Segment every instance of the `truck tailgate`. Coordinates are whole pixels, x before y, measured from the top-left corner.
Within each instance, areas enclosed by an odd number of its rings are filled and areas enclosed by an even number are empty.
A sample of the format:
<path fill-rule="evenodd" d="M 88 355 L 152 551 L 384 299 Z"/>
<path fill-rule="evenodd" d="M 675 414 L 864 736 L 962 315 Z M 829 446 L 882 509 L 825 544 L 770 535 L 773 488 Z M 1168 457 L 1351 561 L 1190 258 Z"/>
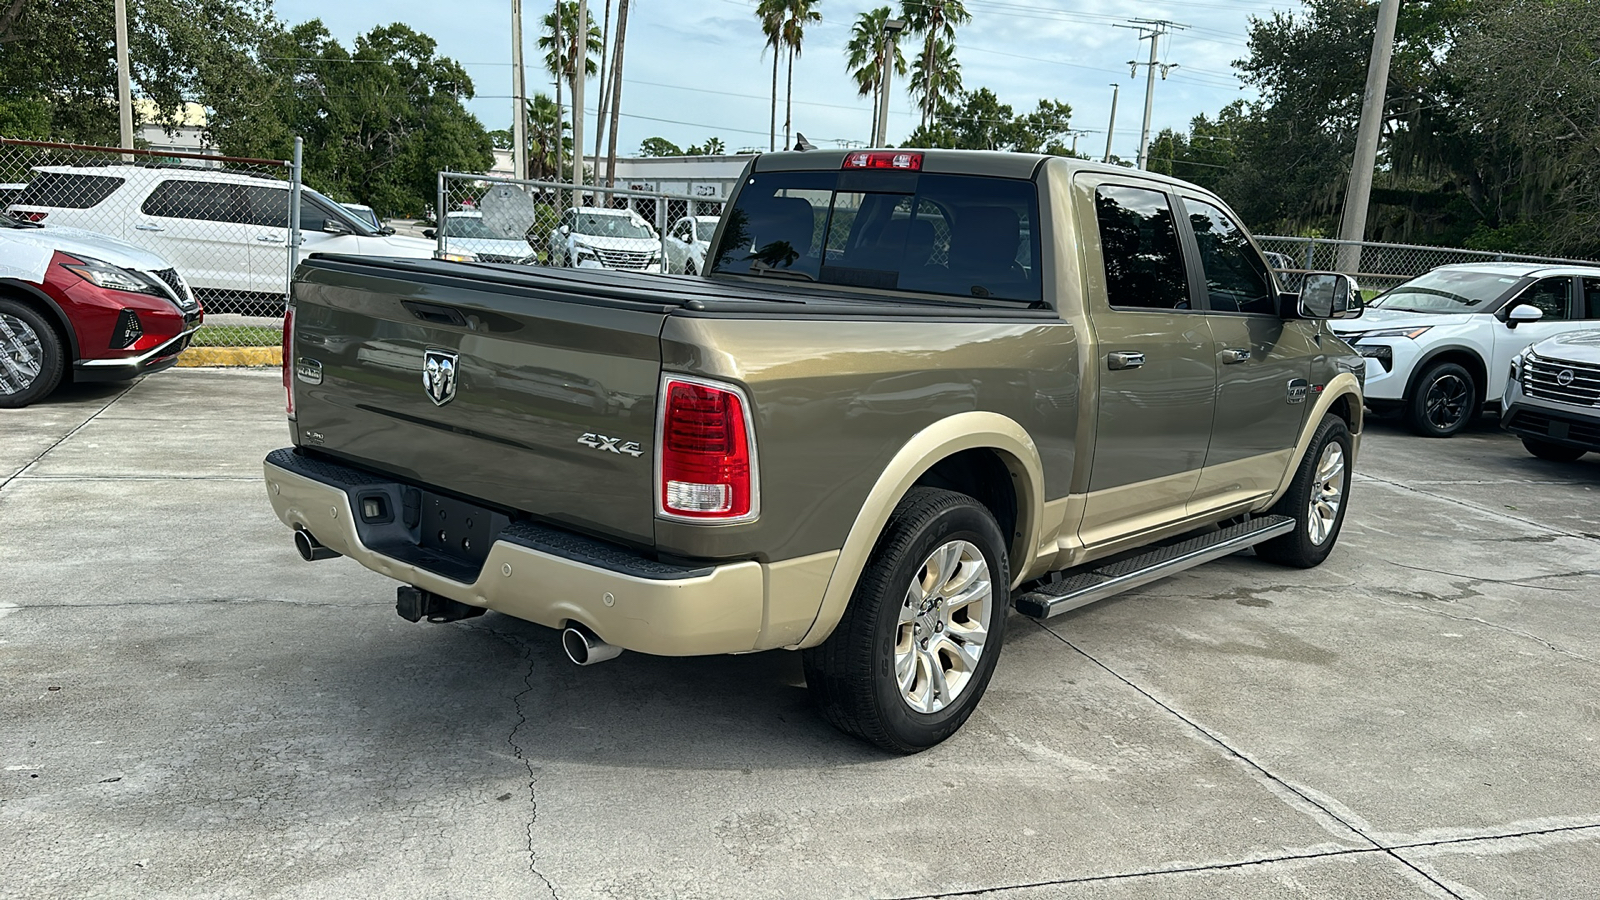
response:
<path fill-rule="evenodd" d="M 296 443 L 429 487 L 647 546 L 654 540 L 653 438 L 660 369 L 660 331 L 671 306 L 563 293 L 561 280 L 520 276 L 514 283 L 475 276 L 476 267 L 335 258 L 307 262 L 296 275 L 293 349 L 296 396 Z"/>

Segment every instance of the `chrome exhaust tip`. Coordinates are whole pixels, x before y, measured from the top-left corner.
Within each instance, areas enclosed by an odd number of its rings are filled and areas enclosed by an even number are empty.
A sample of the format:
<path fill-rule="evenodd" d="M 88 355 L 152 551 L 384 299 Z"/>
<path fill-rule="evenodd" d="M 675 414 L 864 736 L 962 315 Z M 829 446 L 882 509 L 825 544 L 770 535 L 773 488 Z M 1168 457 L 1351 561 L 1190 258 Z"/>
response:
<path fill-rule="evenodd" d="M 304 529 L 296 529 L 294 536 L 294 542 L 297 550 L 303 559 L 308 562 L 337 558 L 343 555 L 323 545 L 308 531 Z"/>
<path fill-rule="evenodd" d="M 622 652 L 621 648 L 608 644 L 583 625 L 575 623 L 566 627 L 562 634 L 562 647 L 570 661 L 579 666 L 586 666 L 614 659 Z"/>

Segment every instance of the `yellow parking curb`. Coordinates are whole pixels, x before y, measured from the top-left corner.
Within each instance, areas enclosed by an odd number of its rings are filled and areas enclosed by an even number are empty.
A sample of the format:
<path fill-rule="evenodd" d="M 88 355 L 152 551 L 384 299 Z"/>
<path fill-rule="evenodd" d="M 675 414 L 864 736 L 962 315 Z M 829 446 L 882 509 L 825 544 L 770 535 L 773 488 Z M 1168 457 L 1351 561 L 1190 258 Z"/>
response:
<path fill-rule="evenodd" d="M 280 347 L 240 347 L 234 348 L 212 347 L 191 347 L 181 353 L 176 363 L 177 367 L 246 366 L 281 366 L 282 352 Z"/>

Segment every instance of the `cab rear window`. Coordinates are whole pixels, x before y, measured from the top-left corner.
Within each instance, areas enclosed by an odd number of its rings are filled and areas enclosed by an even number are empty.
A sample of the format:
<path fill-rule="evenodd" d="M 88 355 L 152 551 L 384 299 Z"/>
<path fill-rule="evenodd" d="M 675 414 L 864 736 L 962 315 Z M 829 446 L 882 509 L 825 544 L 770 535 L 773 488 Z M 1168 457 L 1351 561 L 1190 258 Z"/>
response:
<path fill-rule="evenodd" d="M 712 266 L 713 272 L 809 281 L 842 286 L 1033 303 L 1041 301 L 1037 190 L 1031 181 L 973 176 L 923 173 L 777 172 L 755 174 L 742 188 L 729 214 Z"/>

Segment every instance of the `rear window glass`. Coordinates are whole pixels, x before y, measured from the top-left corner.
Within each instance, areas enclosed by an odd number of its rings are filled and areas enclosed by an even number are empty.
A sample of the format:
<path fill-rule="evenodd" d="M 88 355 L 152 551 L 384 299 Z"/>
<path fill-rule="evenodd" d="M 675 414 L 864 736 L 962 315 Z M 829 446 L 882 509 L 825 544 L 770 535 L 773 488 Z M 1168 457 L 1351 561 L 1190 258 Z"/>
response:
<path fill-rule="evenodd" d="M 63 209 L 87 209 L 98 205 L 125 183 L 125 179 L 119 177 L 87 174 L 34 171 L 32 179 L 15 201 L 18 205 L 48 207 Z"/>
<path fill-rule="evenodd" d="M 246 221 L 241 208 L 241 193 L 237 185 L 217 182 L 174 179 L 162 182 L 145 200 L 141 207 L 142 213 L 155 217 L 202 220 L 229 223 L 238 223 Z"/>
<path fill-rule="evenodd" d="M 840 285 L 975 298 L 1033 302 L 1041 301 L 1037 192 L 1030 181 L 958 175 L 894 173 L 891 177 L 851 177 L 865 173 L 813 172 L 757 173 L 743 188 L 728 218 L 712 269 L 716 272 L 793 279 Z"/>

